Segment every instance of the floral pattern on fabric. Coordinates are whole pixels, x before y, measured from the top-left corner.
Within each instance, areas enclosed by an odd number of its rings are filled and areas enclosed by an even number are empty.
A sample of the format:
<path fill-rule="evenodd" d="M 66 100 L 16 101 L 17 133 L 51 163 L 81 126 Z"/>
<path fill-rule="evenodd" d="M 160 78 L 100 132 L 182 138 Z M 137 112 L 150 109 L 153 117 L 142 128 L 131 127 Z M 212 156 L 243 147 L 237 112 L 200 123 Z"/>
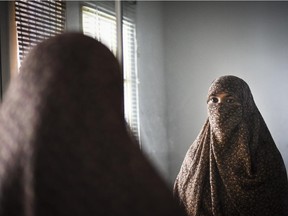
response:
<path fill-rule="evenodd" d="M 208 103 L 208 118 L 200 133 L 194 142 L 190 147 L 186 155 L 174 185 L 174 194 L 178 201 L 186 210 L 189 216 L 235 216 L 239 215 L 248 216 L 281 216 L 288 215 L 288 186 L 286 170 L 283 160 L 263 119 L 255 103 L 249 87 L 246 82 L 239 78 L 234 76 L 222 76 L 214 81 L 208 91 L 208 98 L 212 95 L 223 93 L 231 94 L 235 97 L 237 102 L 220 104 Z"/>

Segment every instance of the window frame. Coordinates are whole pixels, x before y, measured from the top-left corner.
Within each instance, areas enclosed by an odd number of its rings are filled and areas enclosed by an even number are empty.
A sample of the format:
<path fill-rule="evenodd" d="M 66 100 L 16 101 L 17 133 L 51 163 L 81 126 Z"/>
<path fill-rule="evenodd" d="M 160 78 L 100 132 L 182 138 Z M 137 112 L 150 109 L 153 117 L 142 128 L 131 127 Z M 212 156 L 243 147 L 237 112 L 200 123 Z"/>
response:
<path fill-rule="evenodd" d="M 137 46 L 136 29 L 135 20 L 129 17 L 122 13 L 122 43 L 124 43 L 127 38 L 124 34 L 129 28 L 133 28 L 133 47 L 130 52 L 134 52 L 130 55 L 127 55 L 127 45 L 123 44 L 122 53 L 122 62 L 120 62 L 123 68 L 124 90 L 124 103 L 125 117 L 128 124 L 133 134 L 140 144 L 140 130 L 139 107 L 138 84 L 139 84 L 137 70 Z M 117 11 L 115 11 L 115 7 L 109 6 L 109 8 L 102 5 L 97 4 L 88 2 L 82 2 L 80 6 L 81 28 L 84 34 L 85 31 L 84 28 L 83 12 L 83 8 L 88 8 L 92 10 L 97 10 L 101 13 L 106 13 L 107 17 L 113 17 L 115 21 L 116 29 L 117 27 Z M 111 50 L 116 56 L 118 47 L 119 49 L 119 44 L 117 44 L 117 38 L 116 39 L 116 50 Z M 132 56 L 132 59 L 128 67 L 127 60 L 127 56 Z M 117 31 L 115 36 L 117 37 Z M 130 2 L 124 2 L 127 3 L 132 3 Z M 111 2 L 108 4 L 112 4 Z"/>

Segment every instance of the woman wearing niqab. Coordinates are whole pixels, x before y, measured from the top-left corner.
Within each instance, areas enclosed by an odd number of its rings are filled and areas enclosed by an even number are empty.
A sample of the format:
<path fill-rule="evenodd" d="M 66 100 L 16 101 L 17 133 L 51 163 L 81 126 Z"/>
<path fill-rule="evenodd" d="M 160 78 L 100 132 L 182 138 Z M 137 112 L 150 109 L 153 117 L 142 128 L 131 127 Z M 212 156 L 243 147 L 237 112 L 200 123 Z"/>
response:
<path fill-rule="evenodd" d="M 240 215 L 247 216 L 281 216 L 288 215 L 288 187 L 286 170 L 283 160 L 263 119 L 259 111 L 254 102 L 250 89 L 246 82 L 239 78 L 234 76 L 222 76 L 214 81 L 208 91 L 208 118 L 200 133 L 187 152 L 179 173 L 174 184 L 174 195 L 189 216 L 236 216 Z"/>

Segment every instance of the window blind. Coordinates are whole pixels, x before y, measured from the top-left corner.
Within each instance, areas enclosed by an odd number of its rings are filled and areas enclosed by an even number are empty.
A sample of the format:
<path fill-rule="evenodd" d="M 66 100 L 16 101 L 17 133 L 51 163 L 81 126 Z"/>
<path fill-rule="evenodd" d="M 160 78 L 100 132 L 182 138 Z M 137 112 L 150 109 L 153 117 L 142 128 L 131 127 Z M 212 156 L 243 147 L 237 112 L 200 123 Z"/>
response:
<path fill-rule="evenodd" d="M 96 39 L 107 46 L 116 56 L 117 47 L 116 28 L 116 19 L 113 5 L 113 2 L 104 3 L 98 2 L 97 5 L 94 3 L 86 3 L 86 6 L 82 6 L 82 18 L 83 32 L 84 34 Z"/>
<path fill-rule="evenodd" d="M 136 1 L 125 1 L 127 2 L 122 2 L 123 6 L 123 59 L 124 81 L 124 88 L 125 102 L 126 118 L 130 126 L 132 131 L 140 143 L 140 130 L 139 111 L 138 88 L 137 58 L 137 47 L 136 34 L 135 13 Z"/>
<path fill-rule="evenodd" d="M 139 108 L 138 105 L 138 79 L 137 75 L 136 40 L 135 13 L 135 2 L 130 2 L 122 1 L 123 9 L 123 53 L 124 97 L 125 103 L 124 107 L 126 120 L 130 127 L 136 139 L 140 140 Z M 115 8 L 115 2 L 111 1 L 97 1 L 95 2 L 84 2 L 82 8 L 82 17 L 83 33 L 96 39 L 104 44 L 116 55 L 117 47 L 117 36 Z"/>
<path fill-rule="evenodd" d="M 47 0 L 43 1 L 39 0 L 29 0 L 31 1 L 23 0 L 16 0 L 15 3 L 15 12 L 17 33 L 19 58 L 21 63 L 22 60 L 29 50 L 32 47 L 43 40 L 60 33 L 63 32 L 65 25 L 65 1 L 59 0 Z"/>

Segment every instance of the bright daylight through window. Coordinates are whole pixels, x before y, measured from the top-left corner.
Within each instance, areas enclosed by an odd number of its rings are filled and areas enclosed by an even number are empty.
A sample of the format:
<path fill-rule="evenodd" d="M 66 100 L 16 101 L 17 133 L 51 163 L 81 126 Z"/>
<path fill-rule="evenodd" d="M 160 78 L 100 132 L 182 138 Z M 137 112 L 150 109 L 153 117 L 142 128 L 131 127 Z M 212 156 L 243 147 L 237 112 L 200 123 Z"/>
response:
<path fill-rule="evenodd" d="M 131 5 L 123 5 L 128 8 L 124 9 L 123 26 L 123 56 L 124 78 L 124 86 L 125 108 L 125 117 L 136 139 L 140 140 L 138 105 L 137 71 L 136 52 L 136 31 L 133 16 L 133 9 L 131 9 Z M 93 37 L 104 44 L 116 55 L 117 46 L 116 19 L 113 2 L 95 2 L 93 3 L 87 3 L 82 5 L 82 22 L 84 34 Z M 125 11 L 129 15 L 125 16 Z"/>

